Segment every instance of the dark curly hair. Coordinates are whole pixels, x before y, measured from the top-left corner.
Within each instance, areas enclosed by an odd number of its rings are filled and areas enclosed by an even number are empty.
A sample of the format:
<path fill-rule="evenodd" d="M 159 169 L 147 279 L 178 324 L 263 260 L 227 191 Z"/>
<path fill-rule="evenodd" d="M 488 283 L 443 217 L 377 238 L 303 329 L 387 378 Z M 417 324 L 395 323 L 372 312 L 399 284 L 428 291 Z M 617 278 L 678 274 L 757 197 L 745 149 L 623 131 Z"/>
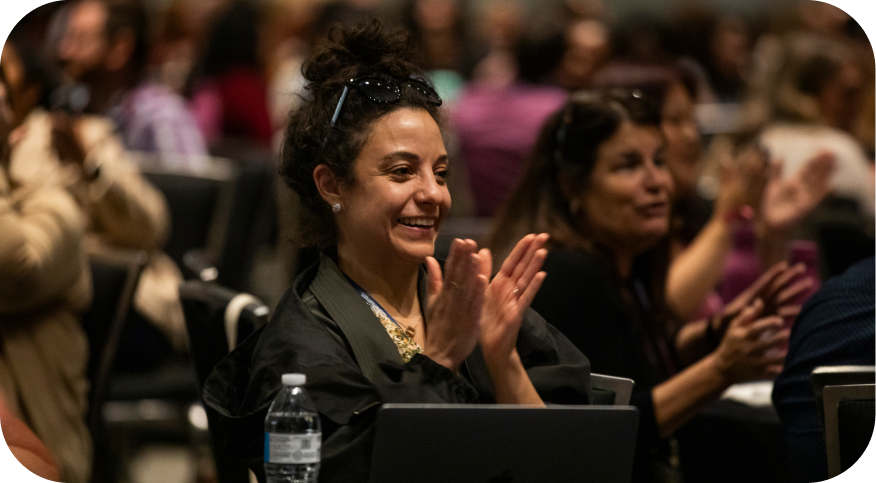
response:
<path fill-rule="evenodd" d="M 329 125 L 346 81 L 357 78 L 380 77 L 401 80 L 413 78 L 426 81 L 427 76 L 407 33 L 401 30 L 388 30 L 378 19 L 352 27 L 333 26 L 328 33 L 328 39 L 307 59 L 301 70 L 308 84 L 304 104 L 290 114 L 278 172 L 299 197 L 304 209 L 297 222 L 296 239 L 304 246 L 324 247 L 337 242 L 337 227 L 330 208 L 320 195 L 313 180 L 313 171 L 320 164 L 326 164 L 342 185 L 349 187 L 355 184 L 353 165 L 369 137 L 373 123 L 386 114 L 402 108 L 424 109 L 441 126 L 440 109 L 407 89 L 402 89 L 400 102 L 390 104 L 373 102 L 354 89 L 350 90 L 334 128 Z"/>

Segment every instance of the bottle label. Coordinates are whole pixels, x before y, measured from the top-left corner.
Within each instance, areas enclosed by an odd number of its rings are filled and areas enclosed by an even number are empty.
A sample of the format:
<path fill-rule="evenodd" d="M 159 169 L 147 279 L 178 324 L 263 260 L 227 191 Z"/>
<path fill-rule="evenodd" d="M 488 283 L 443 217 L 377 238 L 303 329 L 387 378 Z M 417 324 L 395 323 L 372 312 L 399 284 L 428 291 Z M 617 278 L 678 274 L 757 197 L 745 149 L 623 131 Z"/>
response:
<path fill-rule="evenodd" d="M 271 463 L 288 464 L 302 464 L 319 463 L 320 459 L 321 437 L 321 432 L 300 434 L 269 433 L 265 432 L 265 462 Z"/>

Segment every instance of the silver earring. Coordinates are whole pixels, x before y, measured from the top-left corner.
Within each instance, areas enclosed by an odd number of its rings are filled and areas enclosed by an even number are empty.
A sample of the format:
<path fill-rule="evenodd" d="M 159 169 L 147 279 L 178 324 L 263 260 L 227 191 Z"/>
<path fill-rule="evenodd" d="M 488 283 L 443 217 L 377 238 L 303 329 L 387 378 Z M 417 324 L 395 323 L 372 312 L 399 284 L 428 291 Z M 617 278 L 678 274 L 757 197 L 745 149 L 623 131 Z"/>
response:
<path fill-rule="evenodd" d="M 332 209 L 333 213 L 339 213 L 342 209 L 342 207 L 340 203 L 339 202 L 332 205 Z"/>

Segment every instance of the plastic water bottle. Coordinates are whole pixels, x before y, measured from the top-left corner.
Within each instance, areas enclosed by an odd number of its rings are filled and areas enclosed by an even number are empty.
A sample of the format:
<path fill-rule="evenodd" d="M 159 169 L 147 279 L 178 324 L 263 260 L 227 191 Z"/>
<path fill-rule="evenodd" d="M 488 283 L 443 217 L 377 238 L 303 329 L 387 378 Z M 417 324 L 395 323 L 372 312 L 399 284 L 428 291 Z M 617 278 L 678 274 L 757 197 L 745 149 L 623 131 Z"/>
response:
<path fill-rule="evenodd" d="M 264 466 L 268 483 L 313 483 L 317 481 L 320 464 L 321 428 L 319 416 L 311 399 L 303 388 L 307 378 L 302 374 L 283 374 L 282 379 L 283 387 L 270 406 L 265 422 Z"/>

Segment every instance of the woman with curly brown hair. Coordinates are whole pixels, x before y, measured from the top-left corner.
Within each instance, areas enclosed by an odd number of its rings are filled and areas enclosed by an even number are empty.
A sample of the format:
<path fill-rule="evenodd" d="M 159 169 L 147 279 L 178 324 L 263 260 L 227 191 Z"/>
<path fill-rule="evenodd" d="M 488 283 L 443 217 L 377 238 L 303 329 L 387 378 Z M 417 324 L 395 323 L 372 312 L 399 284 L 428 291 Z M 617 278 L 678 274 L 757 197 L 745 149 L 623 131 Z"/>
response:
<path fill-rule="evenodd" d="M 303 372 L 322 422 L 322 462 L 319 481 L 367 481 L 369 471 L 372 424 L 381 403 L 433 403 L 582 404 L 590 401 L 589 362 L 574 346 L 528 307 L 543 280 L 546 235 L 527 235 L 518 243 L 493 279 L 491 255 L 470 240 L 455 240 L 443 266 L 432 257 L 436 235 L 451 206 L 446 180 L 451 166 L 440 132 L 440 99 L 429 84 L 404 35 L 386 31 L 376 22 L 362 26 L 331 31 L 328 42 L 307 61 L 303 70 L 310 92 L 306 102 L 290 115 L 280 172 L 306 209 L 297 230 L 303 243 L 324 248 L 318 262 L 298 277 L 266 327 L 246 341 L 215 369 L 205 386 L 205 400 L 219 415 L 221 436 L 262 480 L 263 423 L 267 408 L 280 386 L 281 373 Z"/>

